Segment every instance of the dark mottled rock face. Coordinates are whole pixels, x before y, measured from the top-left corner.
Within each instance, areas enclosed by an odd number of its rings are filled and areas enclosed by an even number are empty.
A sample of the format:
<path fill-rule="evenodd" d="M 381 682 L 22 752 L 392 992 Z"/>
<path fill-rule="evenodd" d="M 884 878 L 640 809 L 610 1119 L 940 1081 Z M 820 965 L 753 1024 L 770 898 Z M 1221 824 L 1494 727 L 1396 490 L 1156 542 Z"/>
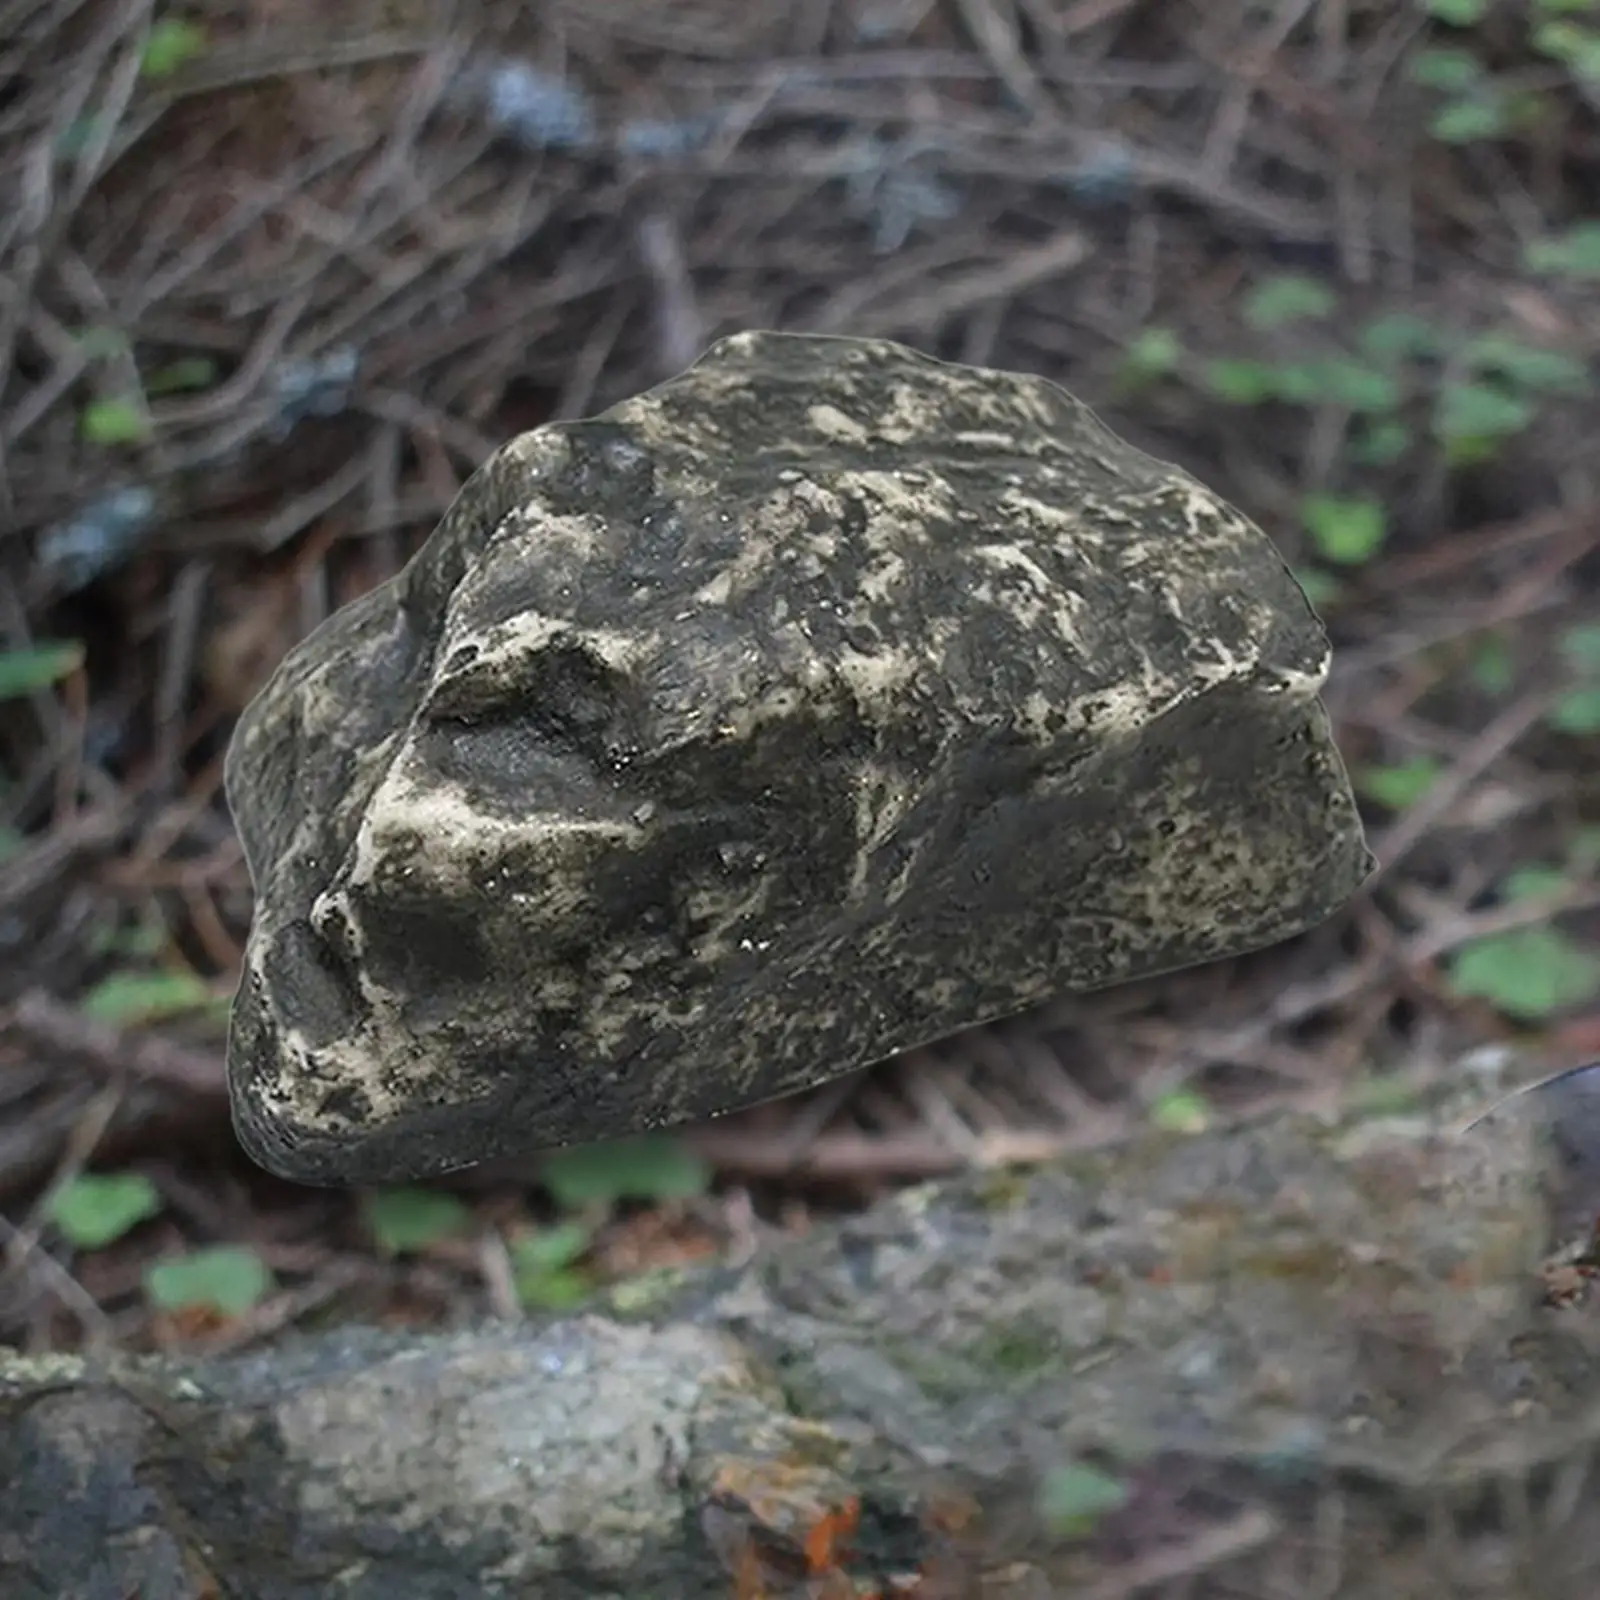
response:
<path fill-rule="evenodd" d="M 239 723 L 226 780 L 258 896 L 229 1048 L 239 1136 L 264 1166 L 308 1182 L 372 1181 L 435 1172 L 501 1154 L 688 1120 L 824 1081 L 896 1051 L 1070 990 L 1096 988 L 1269 944 L 1316 923 L 1352 894 L 1371 866 L 1318 694 L 1329 661 L 1325 633 L 1265 535 L 1186 474 L 1124 445 L 1067 393 L 1038 378 L 944 365 L 887 342 L 747 333 L 721 342 L 681 377 L 588 421 L 548 426 L 512 441 L 484 466 L 404 573 L 329 620 L 290 655 Z"/>

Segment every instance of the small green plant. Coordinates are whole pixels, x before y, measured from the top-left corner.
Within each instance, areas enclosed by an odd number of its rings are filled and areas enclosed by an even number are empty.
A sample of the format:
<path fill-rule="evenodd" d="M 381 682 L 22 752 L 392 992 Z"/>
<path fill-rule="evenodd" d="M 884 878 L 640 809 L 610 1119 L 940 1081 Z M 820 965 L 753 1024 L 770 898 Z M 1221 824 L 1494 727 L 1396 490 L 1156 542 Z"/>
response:
<path fill-rule="evenodd" d="M 141 73 L 145 78 L 159 80 L 170 76 L 191 60 L 204 53 L 207 43 L 206 32 L 198 24 L 178 17 L 162 17 L 155 22 L 146 41 L 140 64 Z"/>
<path fill-rule="evenodd" d="M 1526 431 L 1537 415 L 1531 401 L 1507 387 L 1484 382 L 1462 381 L 1447 383 L 1439 394 L 1431 421 L 1433 436 L 1443 448 L 1446 461 L 1453 466 L 1470 466 L 1493 457 L 1504 440 Z"/>
<path fill-rule="evenodd" d="M 1431 438 L 1450 467 L 1467 467 L 1493 457 L 1506 441 L 1533 426 L 1547 397 L 1584 397 L 1594 390 L 1590 364 L 1566 352 L 1532 344 L 1503 329 L 1453 331 L 1407 311 L 1377 313 L 1346 340 L 1330 321 L 1338 306 L 1332 290 L 1319 280 L 1286 274 L 1254 286 L 1240 303 L 1241 320 L 1271 344 L 1290 338 L 1297 349 L 1215 357 L 1185 372 L 1215 399 L 1239 408 L 1272 405 L 1346 412 L 1345 459 L 1362 468 L 1387 468 L 1402 462 L 1421 438 Z M 1332 556 L 1357 563 L 1368 559 L 1382 513 L 1370 501 L 1350 515 L 1330 501 L 1320 512 L 1332 545 L 1353 547 L 1350 557 Z M 1582 234 L 1561 258 L 1574 267 L 1581 259 Z"/>
<path fill-rule="evenodd" d="M 1481 639 L 1474 654 L 1470 669 L 1472 681 L 1484 693 L 1495 696 L 1504 695 L 1514 686 L 1516 679 L 1515 661 L 1509 643 L 1501 633 L 1490 632 Z"/>
<path fill-rule="evenodd" d="M 1305 526 L 1322 558 L 1335 565 L 1358 566 L 1370 561 L 1381 549 L 1387 533 L 1387 518 L 1382 504 L 1370 499 L 1317 494 L 1307 497 L 1302 506 L 1302 516 Z"/>
<path fill-rule="evenodd" d="M 1201 380 L 1214 396 L 1232 405 L 1255 406 L 1273 402 L 1299 406 L 1335 405 L 1363 415 L 1380 415 L 1398 408 L 1404 397 L 1395 377 L 1370 365 L 1338 356 L 1303 360 L 1218 359 L 1205 364 Z"/>
<path fill-rule="evenodd" d="M 163 1207 L 161 1195 L 149 1178 L 137 1172 L 82 1173 L 55 1189 L 47 1204 L 47 1214 L 66 1242 L 76 1250 L 99 1250 L 117 1241 L 141 1223 L 159 1214 Z"/>
<path fill-rule="evenodd" d="M 147 962 L 154 961 L 170 946 L 172 935 L 159 913 L 152 915 L 147 913 L 134 922 L 121 922 L 110 919 L 95 925 L 88 931 L 87 946 L 93 955 L 125 958 Z"/>
<path fill-rule="evenodd" d="M 85 657 L 84 645 L 79 640 L 39 644 L 0 652 L 0 701 L 19 698 L 49 687 L 82 668 Z"/>
<path fill-rule="evenodd" d="M 150 419 L 142 401 L 123 397 L 96 399 L 85 406 L 80 419 L 81 432 L 87 443 L 107 447 L 143 442 L 150 434 Z"/>
<path fill-rule="evenodd" d="M 1547 724 L 1557 732 L 1583 737 L 1600 734 L 1600 624 L 1581 624 L 1568 629 L 1562 636 L 1560 647 L 1569 681 L 1549 713 Z"/>
<path fill-rule="evenodd" d="M 1558 867 L 1541 864 L 1529 864 L 1513 870 L 1500 885 L 1499 893 L 1506 902 L 1535 900 L 1559 894 L 1571 887 L 1569 873 Z"/>
<path fill-rule="evenodd" d="M 1484 80 L 1473 94 L 1453 99 L 1436 111 L 1429 124 L 1429 132 L 1442 143 L 1453 144 L 1477 143 L 1502 138 L 1517 128 L 1519 104 L 1503 88 Z"/>
<path fill-rule="evenodd" d="M 1322 321 L 1331 316 L 1338 306 L 1334 291 L 1323 282 L 1300 274 L 1280 274 L 1269 278 L 1254 287 L 1245 298 L 1242 309 L 1245 323 L 1259 331 L 1271 331 L 1298 323 Z"/>
<path fill-rule="evenodd" d="M 1489 0 L 1427 0 L 1426 10 L 1437 20 L 1459 28 L 1472 27 L 1483 21 L 1489 9 Z"/>
<path fill-rule="evenodd" d="M 1369 359 L 1382 365 L 1385 370 L 1396 370 L 1413 361 L 1441 356 L 1449 349 L 1450 335 L 1426 319 L 1412 312 L 1397 311 L 1379 314 L 1364 324 L 1357 334 L 1356 347 Z"/>
<path fill-rule="evenodd" d="M 1526 344 L 1500 331 L 1490 331 L 1468 339 L 1460 346 L 1459 357 L 1462 367 L 1481 381 L 1498 382 L 1533 394 L 1581 397 L 1591 392 L 1592 384 L 1588 366 L 1568 354 Z"/>
<path fill-rule="evenodd" d="M 92 1020 L 115 1026 L 136 1026 L 212 1008 L 218 1001 L 206 983 L 192 971 L 176 969 L 170 971 L 113 973 L 96 984 L 79 1000 L 79 1009 Z"/>
<path fill-rule="evenodd" d="M 1419 1099 L 1419 1087 L 1400 1073 L 1379 1071 L 1357 1080 L 1350 1093 L 1349 1104 L 1352 1110 L 1373 1117 L 1403 1115 L 1416 1110 Z"/>
<path fill-rule="evenodd" d="M 592 1279 L 578 1264 L 591 1245 L 593 1233 L 587 1222 L 571 1218 L 554 1226 L 515 1237 L 508 1246 L 518 1301 L 525 1309 L 543 1311 L 567 1311 L 587 1301 L 595 1290 Z"/>
<path fill-rule="evenodd" d="M 1555 16 L 1549 16 L 1535 26 L 1531 36 L 1532 48 L 1567 68 L 1575 78 L 1593 83 L 1600 80 L 1600 31 Z M 1539 8 L 1547 13 L 1554 13 L 1558 8 L 1547 2 Z"/>
<path fill-rule="evenodd" d="M 95 324 L 76 329 L 71 337 L 85 361 L 95 363 L 129 359 L 131 348 L 127 335 L 116 325 Z"/>
<path fill-rule="evenodd" d="M 122 388 L 122 393 L 103 393 L 83 406 L 79 420 L 80 433 L 86 442 L 103 448 L 136 445 L 148 440 L 153 427 L 148 405 L 150 399 L 208 389 L 218 380 L 218 366 L 212 358 L 201 355 L 181 356 L 139 378 L 137 389 L 128 393 L 125 373 L 135 365 L 135 352 L 127 334 L 116 325 L 88 325 L 75 331 L 73 338 L 85 362 L 100 366 L 113 364 L 115 379 L 106 381 L 107 388 Z"/>
<path fill-rule="evenodd" d="M 1514 1020 L 1535 1023 L 1600 996 L 1600 953 L 1580 944 L 1552 925 L 1541 925 L 1519 929 L 1473 941 L 1457 952 L 1448 971 L 1451 985 L 1458 995 L 1485 999 Z"/>
<path fill-rule="evenodd" d="M 152 398 L 172 394 L 205 390 L 216 382 L 219 369 L 211 358 L 195 356 L 181 358 L 155 370 L 145 382 L 145 394 Z"/>
<path fill-rule="evenodd" d="M 1293 576 L 1313 608 L 1321 609 L 1336 604 L 1345 592 L 1342 584 L 1332 575 L 1312 566 L 1295 569 Z"/>
<path fill-rule="evenodd" d="M 1176 1088 L 1158 1095 L 1150 1105 L 1149 1114 L 1151 1122 L 1156 1128 L 1169 1132 L 1189 1134 L 1204 1132 L 1212 1123 L 1212 1108 L 1205 1096 L 1190 1088 Z"/>
<path fill-rule="evenodd" d="M 1430 756 L 1419 756 L 1400 763 L 1361 768 L 1355 775 L 1356 787 L 1362 795 L 1391 810 L 1403 811 L 1418 803 L 1427 793 L 1442 771 L 1441 762 Z"/>
<path fill-rule="evenodd" d="M 709 1168 L 682 1140 L 668 1135 L 645 1135 L 593 1145 L 575 1146 L 550 1153 L 541 1164 L 541 1181 L 562 1211 L 581 1212 L 610 1206 L 624 1200 L 661 1201 L 693 1198 L 706 1193 L 711 1177 Z"/>
<path fill-rule="evenodd" d="M 395 1187 L 368 1192 L 361 1197 L 362 1217 L 377 1246 L 386 1255 L 395 1256 L 420 1253 L 443 1240 L 465 1234 L 471 1225 L 472 1213 L 464 1202 L 450 1193 L 418 1187 Z"/>
<path fill-rule="evenodd" d="M 1495 74 L 1474 46 L 1472 31 L 1488 16 L 1488 0 L 1428 0 L 1427 9 L 1436 22 L 1454 31 L 1416 53 L 1410 67 L 1412 80 L 1442 97 L 1430 121 L 1430 132 L 1443 143 L 1462 144 L 1502 138 L 1538 123 L 1545 115 L 1544 97 L 1521 87 L 1512 73 Z M 1580 91 L 1600 81 L 1600 31 L 1580 19 L 1597 20 L 1594 0 L 1536 0 L 1524 10 L 1525 44 L 1531 54 L 1562 66 Z"/>
<path fill-rule="evenodd" d="M 1038 1509 L 1042 1522 L 1058 1537 L 1076 1540 L 1091 1536 L 1107 1516 L 1121 1509 L 1129 1500 L 1129 1491 L 1125 1482 L 1085 1463 L 1071 1462 L 1053 1468 L 1045 1474 L 1039 1488 Z"/>
<path fill-rule="evenodd" d="M 1281 398 L 1281 388 L 1278 368 L 1266 361 L 1228 358 L 1219 358 L 1208 362 L 1203 370 L 1203 383 L 1215 397 L 1227 403 L 1242 406 L 1257 406 Z"/>
<path fill-rule="evenodd" d="M 1153 326 L 1142 329 L 1128 344 L 1114 378 L 1114 387 L 1125 397 L 1141 393 L 1177 372 L 1183 360 L 1183 347 L 1177 334 L 1170 328 Z"/>
<path fill-rule="evenodd" d="M 1567 839 L 1567 867 L 1574 873 L 1587 874 L 1600 868 L 1600 825 L 1589 826 L 1585 825 L 1574 829 Z"/>
<path fill-rule="evenodd" d="M 273 1274 L 257 1253 L 245 1246 L 221 1245 L 197 1249 L 181 1256 L 166 1258 L 149 1266 L 144 1275 L 144 1290 L 153 1307 L 164 1312 L 207 1311 L 232 1319 L 245 1315 L 269 1295 L 274 1287 Z"/>
<path fill-rule="evenodd" d="M 1358 465 L 1379 468 L 1390 466 L 1402 460 L 1415 443 L 1412 430 L 1399 420 L 1391 418 L 1364 419 L 1350 438 L 1349 458 Z"/>
<path fill-rule="evenodd" d="M 1478 56 L 1465 48 L 1445 46 L 1424 49 L 1411 61 L 1411 81 L 1444 97 L 1430 118 L 1429 130 L 1435 139 L 1448 144 L 1465 144 L 1502 137 L 1513 129 L 1516 119 L 1515 103 L 1502 85 L 1492 78 Z"/>
<path fill-rule="evenodd" d="M 1575 687 L 1565 692 L 1553 708 L 1548 719 L 1550 726 L 1558 732 L 1578 736 L 1592 736 L 1600 733 L 1600 681 Z"/>

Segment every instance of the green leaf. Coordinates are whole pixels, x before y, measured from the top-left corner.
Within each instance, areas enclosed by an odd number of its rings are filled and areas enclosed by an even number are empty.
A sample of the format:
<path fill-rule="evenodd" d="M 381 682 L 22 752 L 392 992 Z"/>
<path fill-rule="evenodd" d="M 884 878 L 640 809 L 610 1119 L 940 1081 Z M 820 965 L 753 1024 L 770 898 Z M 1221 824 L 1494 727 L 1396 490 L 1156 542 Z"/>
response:
<path fill-rule="evenodd" d="M 1459 27 L 1469 27 L 1480 23 L 1487 14 L 1490 0 L 1427 0 L 1427 10 L 1436 19 L 1449 25 Z"/>
<path fill-rule="evenodd" d="M 1549 15 L 1581 15 L 1592 14 L 1600 10 L 1600 0 L 1535 0 L 1535 9 Z"/>
<path fill-rule="evenodd" d="M 163 1208 L 162 1196 L 148 1177 L 134 1171 L 102 1174 L 82 1173 L 52 1193 L 47 1206 L 48 1216 L 71 1246 L 79 1250 L 98 1250 L 116 1241 L 140 1223 L 158 1214 Z"/>
<path fill-rule="evenodd" d="M 118 327 L 106 325 L 91 325 L 76 331 L 72 338 L 86 361 L 97 362 L 126 357 L 130 347 L 127 335 Z"/>
<path fill-rule="evenodd" d="M 519 1304 L 527 1310 L 561 1312 L 574 1310 L 592 1298 L 595 1287 L 584 1274 L 570 1270 L 554 1270 L 541 1274 L 524 1274 L 516 1277 L 515 1284 Z"/>
<path fill-rule="evenodd" d="M 1474 371 L 1504 378 L 1514 385 L 1533 390 L 1576 396 L 1587 394 L 1592 387 L 1590 373 L 1586 363 L 1565 354 L 1521 343 L 1503 334 L 1490 333 L 1471 341 L 1463 351 L 1463 362 Z"/>
<path fill-rule="evenodd" d="M 1303 568 L 1295 571 L 1293 575 L 1314 610 L 1336 603 L 1343 593 L 1343 585 L 1332 575 L 1317 568 Z"/>
<path fill-rule="evenodd" d="M 0 701 L 22 697 L 50 686 L 80 669 L 84 665 L 85 649 L 81 640 L 38 644 L 0 653 Z"/>
<path fill-rule="evenodd" d="M 1403 458 L 1413 443 L 1410 430 L 1402 423 L 1392 419 L 1381 419 L 1365 424 L 1352 440 L 1350 450 L 1351 459 L 1361 464 L 1378 467 L 1391 465 Z"/>
<path fill-rule="evenodd" d="M 1128 1502 L 1129 1492 L 1125 1483 L 1086 1464 L 1077 1462 L 1051 1469 L 1044 1477 L 1039 1489 L 1038 1508 L 1041 1519 L 1052 1532 L 1063 1538 L 1083 1538 L 1092 1533 L 1106 1516 L 1122 1508 Z"/>
<path fill-rule="evenodd" d="M 116 1026 L 130 1026 L 193 1012 L 207 1006 L 214 999 L 206 983 L 191 971 L 181 970 L 141 973 L 113 973 L 89 990 L 79 1002 L 79 1009 L 93 1020 Z"/>
<path fill-rule="evenodd" d="M 646 1135 L 594 1145 L 576 1146 L 550 1153 L 541 1164 L 541 1181 L 563 1210 L 577 1211 L 629 1199 L 652 1201 L 692 1198 L 703 1194 L 710 1184 L 710 1169 L 679 1139 L 666 1135 Z"/>
<path fill-rule="evenodd" d="M 1320 360 L 1286 361 L 1273 369 L 1274 396 L 1287 403 L 1310 406 L 1326 401 L 1326 363 Z"/>
<path fill-rule="evenodd" d="M 1600 824 L 1575 828 L 1567 842 L 1567 856 L 1569 864 L 1573 870 L 1586 873 L 1600 866 Z"/>
<path fill-rule="evenodd" d="M 1508 1016 L 1524 1021 L 1537 1021 L 1600 996 L 1600 954 L 1575 943 L 1554 926 L 1529 927 L 1475 941 L 1455 953 L 1450 972 L 1450 984 L 1460 996 L 1486 999 Z"/>
<path fill-rule="evenodd" d="M 1437 47 L 1421 51 L 1411 62 L 1409 72 L 1411 81 L 1421 86 L 1438 90 L 1458 93 L 1469 90 L 1482 80 L 1485 70 L 1481 60 L 1471 51 L 1457 47 Z"/>
<path fill-rule="evenodd" d="M 231 1318 L 241 1317 L 260 1303 L 274 1288 L 273 1275 L 255 1251 L 243 1246 L 220 1245 L 198 1249 L 183 1256 L 168 1258 L 151 1265 L 144 1274 L 144 1292 L 156 1308 L 163 1311 L 210 1310 Z"/>
<path fill-rule="evenodd" d="M 1563 632 L 1559 648 L 1568 666 L 1579 675 L 1600 677 L 1600 623 L 1584 623 L 1572 626 Z"/>
<path fill-rule="evenodd" d="M 1547 22 L 1534 29 L 1531 42 L 1536 50 L 1568 67 L 1576 76 L 1586 79 L 1600 79 L 1600 36 L 1591 29 L 1581 27 L 1569 22 Z"/>
<path fill-rule="evenodd" d="M 1319 494 L 1308 496 L 1302 506 L 1303 521 L 1324 560 L 1341 565 L 1359 565 L 1371 559 L 1381 548 L 1387 532 L 1386 516 L 1383 507 L 1376 501 Z"/>
<path fill-rule="evenodd" d="M 1442 769 L 1440 761 L 1425 754 L 1397 764 L 1368 767 L 1360 770 L 1356 777 L 1357 787 L 1362 794 L 1390 810 L 1403 811 L 1419 802 L 1437 779 Z"/>
<path fill-rule="evenodd" d="M 1119 367 L 1119 378 L 1124 383 L 1142 384 L 1168 376 L 1176 370 L 1182 359 L 1183 351 L 1181 340 L 1175 331 L 1166 327 L 1147 327 L 1139 331 L 1129 343 Z"/>
<path fill-rule="evenodd" d="M 1493 459 L 1503 448 L 1503 440 L 1493 437 L 1460 436 L 1442 440 L 1444 461 L 1453 470 L 1469 468 Z"/>
<path fill-rule="evenodd" d="M 1499 886 L 1499 895 L 1508 902 L 1546 898 L 1558 894 L 1570 886 L 1569 876 L 1559 868 L 1535 864 L 1521 867 L 1508 874 Z"/>
<path fill-rule="evenodd" d="M 1398 1073 L 1376 1073 L 1356 1082 L 1350 1093 L 1351 1108 L 1371 1117 L 1405 1115 L 1417 1109 L 1420 1096 L 1417 1084 Z"/>
<path fill-rule="evenodd" d="M 1515 684 L 1515 661 L 1508 642 L 1501 634 L 1492 633 L 1485 636 L 1480 643 L 1471 668 L 1472 680 L 1483 692 L 1493 695 L 1501 695 L 1509 691 Z"/>
<path fill-rule="evenodd" d="M 589 1222 L 573 1217 L 550 1227 L 521 1235 L 512 1241 L 508 1250 L 514 1265 L 534 1271 L 547 1271 L 574 1266 L 588 1250 L 593 1242 L 594 1231 Z"/>
<path fill-rule="evenodd" d="M 77 159 L 104 136 L 107 130 L 107 119 L 103 116 L 82 116 L 71 120 L 62 129 L 55 142 L 56 153 L 62 160 L 69 161 Z"/>
<path fill-rule="evenodd" d="M 217 380 L 217 363 L 208 357 L 195 356 L 182 358 L 156 370 L 145 382 L 146 395 L 153 396 L 207 389 Z"/>
<path fill-rule="evenodd" d="M 89 949 L 95 956 L 113 956 L 149 962 L 160 956 L 171 942 L 171 932 L 157 916 L 131 925 L 123 925 L 109 921 L 98 924 L 90 930 L 87 943 Z"/>
<path fill-rule="evenodd" d="M 94 401 L 85 406 L 80 421 L 82 435 L 91 444 L 110 446 L 137 442 L 147 437 L 150 429 L 149 420 L 141 404 L 128 399 L 105 399 Z"/>
<path fill-rule="evenodd" d="M 1486 384 L 1462 382 L 1449 384 L 1443 391 L 1435 408 L 1433 423 L 1436 436 L 1446 441 L 1462 439 L 1491 440 L 1520 432 L 1530 426 L 1535 410 L 1527 400 Z"/>
<path fill-rule="evenodd" d="M 1380 361 L 1397 361 L 1439 355 L 1447 344 L 1444 333 L 1422 317 L 1408 312 L 1395 312 L 1378 316 L 1364 326 L 1358 337 L 1358 345 L 1367 356 Z"/>
<path fill-rule="evenodd" d="M 1549 236 L 1529 243 L 1524 252 L 1524 262 L 1532 272 L 1585 279 L 1600 279 L 1600 221 L 1588 221 L 1572 227 L 1563 234 Z"/>
<path fill-rule="evenodd" d="M 1399 384 L 1388 374 L 1354 361 L 1333 359 L 1318 364 L 1317 369 L 1323 398 L 1328 402 L 1344 406 L 1356 412 L 1379 413 L 1393 411 L 1401 404 L 1402 396 Z"/>
<path fill-rule="evenodd" d="M 157 20 L 152 28 L 141 59 L 141 74 L 147 78 L 158 79 L 170 76 L 182 66 L 204 52 L 207 42 L 205 30 L 193 22 L 173 17 Z"/>
<path fill-rule="evenodd" d="M 1249 406 L 1261 404 L 1278 397 L 1278 373 L 1274 367 L 1258 361 L 1226 359 L 1217 359 L 1207 363 L 1203 375 L 1206 387 L 1219 398 L 1229 403 Z"/>
<path fill-rule="evenodd" d="M 1573 689 L 1562 695 L 1551 709 L 1547 719 L 1548 725 L 1556 731 L 1570 735 L 1585 736 L 1600 733 L 1600 683 Z"/>
<path fill-rule="evenodd" d="M 514 1239 L 508 1247 L 518 1301 L 527 1309 L 548 1310 L 569 1310 L 589 1299 L 595 1289 L 588 1276 L 575 1267 L 592 1242 L 592 1230 L 586 1223 L 575 1219 Z"/>
<path fill-rule="evenodd" d="M 1163 1093 L 1154 1100 L 1149 1109 L 1150 1120 L 1154 1126 L 1164 1131 L 1189 1134 L 1202 1132 L 1211 1125 L 1212 1107 L 1205 1097 L 1192 1089 L 1180 1088 Z"/>
<path fill-rule="evenodd" d="M 1501 98 L 1484 95 L 1453 100 L 1438 110 L 1430 121 L 1430 132 L 1443 143 L 1462 144 L 1499 137 L 1509 129 L 1510 121 L 1506 104 Z"/>
<path fill-rule="evenodd" d="M 368 1192 L 362 1196 L 361 1209 L 366 1224 L 380 1250 L 393 1256 L 420 1252 L 446 1238 L 459 1235 L 469 1228 L 473 1214 L 463 1201 L 450 1193 L 417 1187 L 397 1187 Z"/>
<path fill-rule="evenodd" d="M 1314 278 L 1299 274 L 1282 274 L 1269 279 L 1254 288 L 1246 297 L 1243 308 L 1244 319 L 1252 327 L 1262 331 L 1269 331 L 1301 322 L 1321 320 L 1331 315 L 1337 307 L 1337 297 L 1326 284 Z"/>

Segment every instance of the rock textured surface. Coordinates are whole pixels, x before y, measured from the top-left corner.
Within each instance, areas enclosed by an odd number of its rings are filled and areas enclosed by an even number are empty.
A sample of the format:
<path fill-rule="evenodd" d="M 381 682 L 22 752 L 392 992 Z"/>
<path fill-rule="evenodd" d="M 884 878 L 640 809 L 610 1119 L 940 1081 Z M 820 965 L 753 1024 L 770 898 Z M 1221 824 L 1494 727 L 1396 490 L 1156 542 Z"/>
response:
<path fill-rule="evenodd" d="M 315 1183 L 418 1176 L 517 1151 L 689 1120 L 800 1088 L 1067 990 L 1090 989 L 1248 950 L 1305 930 L 1343 903 L 1371 868 L 1347 782 L 1317 696 L 1329 661 L 1324 631 L 1266 536 L 1187 475 L 1124 444 L 1072 397 L 1043 379 L 946 365 L 887 342 L 747 333 L 721 342 L 681 377 L 588 421 L 547 426 L 510 442 L 474 477 L 429 542 L 398 578 L 338 613 L 289 655 L 239 723 L 226 780 L 258 900 L 230 1041 L 230 1080 L 242 1142 L 269 1169 Z"/>
<path fill-rule="evenodd" d="M 1284 1118 L 1193 1137 L 1158 1135 L 1028 1174 L 997 1172 L 919 1189 L 751 1263 L 582 1313 L 443 1335 L 338 1331 L 246 1357 L 150 1363 L 0 1356 L 0 1592 L 9 1600 L 138 1595 L 144 1600 L 732 1600 L 836 1600 L 877 1589 L 931 1600 L 1220 1600 L 1296 1594 L 1327 1600 L 1589 1600 L 1600 1591 L 1600 1307 L 1545 1304 L 1546 1184 L 1571 1175 L 1523 1121 L 1498 1119 L 1493 1136 L 1452 1137 L 1460 1118 L 1421 1103 L 1398 1110 L 1391 1090 L 1383 1117 Z M 858 1502 L 849 1584 L 807 1570 L 807 1534 Z M 923 1588 L 891 1586 L 922 1568 Z"/>

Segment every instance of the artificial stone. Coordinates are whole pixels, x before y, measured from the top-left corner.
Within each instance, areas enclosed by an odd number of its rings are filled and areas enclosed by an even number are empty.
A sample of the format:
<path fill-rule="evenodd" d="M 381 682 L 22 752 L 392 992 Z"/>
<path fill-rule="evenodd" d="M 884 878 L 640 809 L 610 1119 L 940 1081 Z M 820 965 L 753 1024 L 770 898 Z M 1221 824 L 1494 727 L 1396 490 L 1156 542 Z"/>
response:
<path fill-rule="evenodd" d="M 817 1084 L 908 1048 L 1043 1001 L 1244 952 L 1311 928 L 1352 895 L 1373 865 L 1318 693 L 1330 661 L 1325 631 L 1266 534 L 1187 474 L 1126 445 L 1070 394 L 1041 378 L 945 364 L 889 342 L 755 333 L 724 339 L 679 377 L 588 420 L 547 425 L 508 442 L 466 485 L 437 530 L 400 575 L 336 614 L 292 651 L 241 718 L 227 761 L 227 788 L 258 897 L 228 1048 L 236 1126 L 247 1151 L 276 1173 L 314 1183 L 413 1178 L 525 1150 L 677 1124 Z"/>

